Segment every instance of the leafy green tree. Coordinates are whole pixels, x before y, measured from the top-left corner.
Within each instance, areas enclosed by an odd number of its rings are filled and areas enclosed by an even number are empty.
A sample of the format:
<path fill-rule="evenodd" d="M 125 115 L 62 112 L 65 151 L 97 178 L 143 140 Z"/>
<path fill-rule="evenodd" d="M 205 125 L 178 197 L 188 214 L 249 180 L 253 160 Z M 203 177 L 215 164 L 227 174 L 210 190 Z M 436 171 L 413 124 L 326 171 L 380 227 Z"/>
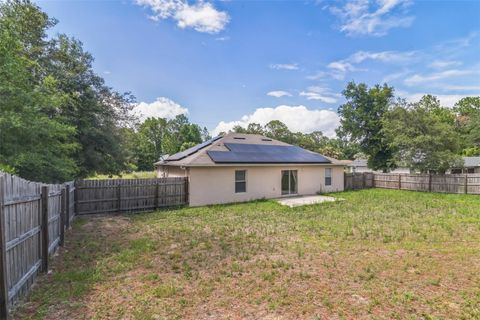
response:
<path fill-rule="evenodd" d="M 78 146 L 72 138 L 75 133 L 75 128 L 67 123 L 58 111 L 67 98 L 59 88 L 59 82 L 53 77 L 45 73 L 41 64 L 44 52 L 44 45 L 45 29 L 54 23 L 34 5 L 27 1 L 9 1 L 0 4 L 0 97 L 0 167 L 28 179 L 49 182 L 57 182 L 71 179 L 77 172 L 78 168 L 71 157 Z"/>
<path fill-rule="evenodd" d="M 475 156 L 480 155 L 480 97 L 465 97 L 458 101 L 454 107 L 454 110 L 457 114 L 456 122 L 457 130 L 462 135 L 462 153 L 467 156 Z"/>
<path fill-rule="evenodd" d="M 337 130 L 337 134 L 340 138 L 345 139 L 353 143 L 358 143 L 361 151 L 368 155 L 368 166 L 373 169 L 387 171 L 396 167 L 393 158 L 393 152 L 388 141 L 383 133 L 383 124 L 382 119 L 392 102 L 394 89 L 384 84 L 383 86 L 377 85 L 371 88 L 362 83 L 358 84 L 350 81 L 343 93 L 346 99 L 346 103 L 340 106 L 338 112 L 341 117 L 341 127 Z"/>
<path fill-rule="evenodd" d="M 386 114 L 383 123 L 383 131 L 390 141 L 391 148 L 395 150 L 395 160 L 406 165 L 413 170 L 417 170 L 423 173 L 433 172 L 438 173 L 445 173 L 445 171 L 453 166 L 461 165 L 461 158 L 458 154 L 460 147 L 460 135 L 456 132 L 454 124 L 449 120 L 444 117 L 446 113 L 438 111 L 442 108 L 439 101 L 431 96 L 425 96 L 417 103 L 408 104 L 404 101 L 400 101 L 395 107 Z"/>
<path fill-rule="evenodd" d="M 264 129 L 265 135 L 271 138 L 279 140 L 284 142 L 291 143 L 293 142 L 293 137 L 292 133 L 284 123 L 278 120 L 272 120 L 265 125 Z"/>
<path fill-rule="evenodd" d="M 59 80 L 60 88 L 68 97 L 60 111 L 68 123 L 76 128 L 76 138 L 80 146 L 74 157 L 80 169 L 79 176 L 87 176 L 93 173 L 118 174 L 127 168 L 127 155 L 123 146 L 122 127 L 127 126 L 134 120 L 130 112 L 135 98 L 127 93 L 121 94 L 106 86 L 103 79 L 94 73 L 92 66 L 93 58 L 89 53 L 84 51 L 81 42 L 64 35 L 60 35 L 50 42 L 48 50 L 49 59 L 46 65 L 47 69 L 55 78 Z"/>
<path fill-rule="evenodd" d="M 162 143 L 162 150 L 164 154 L 173 154 L 178 152 L 182 150 L 182 145 L 184 149 L 189 148 L 188 147 L 202 142 L 202 130 L 197 124 L 193 124 L 189 122 L 188 118 L 184 115 L 178 115 L 173 119 L 168 121 L 166 127 L 166 131 Z"/>
<path fill-rule="evenodd" d="M 134 120 L 130 115 L 133 99 L 130 95 L 117 93 L 105 85 L 104 80 L 93 72 L 92 65 L 93 57 L 83 50 L 81 42 L 63 35 L 51 39 L 47 38 L 47 31 L 57 22 L 28 0 L 11 0 L 0 3 L 0 58 L 1 64 L 0 87 L 2 91 L 2 108 L 0 116 L 2 143 L 0 158 L 2 163 L 9 166 L 20 175 L 29 179 L 47 181 L 59 181 L 86 176 L 95 172 L 107 173 L 118 173 L 126 168 L 127 164 L 123 138 L 120 132 Z"/>
<path fill-rule="evenodd" d="M 254 134 L 263 135 L 265 134 L 264 129 L 260 124 L 256 123 L 249 123 L 247 127 L 247 133 Z"/>
<path fill-rule="evenodd" d="M 167 120 L 162 118 L 148 118 L 139 126 L 138 130 L 135 134 L 135 139 L 136 143 L 134 147 L 137 161 L 136 164 L 138 170 L 144 171 L 153 170 L 153 164 L 158 161 L 163 153 L 162 148 L 162 143 L 166 130 Z"/>

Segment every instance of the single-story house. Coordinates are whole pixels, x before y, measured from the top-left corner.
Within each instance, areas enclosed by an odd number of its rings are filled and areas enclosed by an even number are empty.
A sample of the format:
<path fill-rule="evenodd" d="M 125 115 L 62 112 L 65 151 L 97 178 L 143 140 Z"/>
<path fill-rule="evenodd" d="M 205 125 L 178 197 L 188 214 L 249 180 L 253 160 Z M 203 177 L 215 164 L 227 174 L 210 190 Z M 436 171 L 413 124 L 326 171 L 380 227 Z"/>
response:
<path fill-rule="evenodd" d="M 476 156 L 474 157 L 463 157 L 464 163 L 464 164 L 463 168 L 452 168 L 449 172 L 453 174 L 468 173 L 480 173 L 480 156 Z"/>
<path fill-rule="evenodd" d="M 189 195 L 189 202 L 191 206 L 199 206 L 213 204 L 240 202 L 266 198 L 275 198 L 296 195 L 311 195 L 324 192 L 343 191 L 344 185 L 344 164 L 339 161 L 314 152 L 260 135 L 231 133 L 216 137 L 189 149 L 167 157 L 155 164 L 158 177 L 188 177 Z"/>
<path fill-rule="evenodd" d="M 355 159 L 349 164 L 348 165 L 348 172 L 358 173 L 369 172 L 383 172 L 381 171 L 375 171 L 369 168 L 367 164 L 368 160 L 366 159 Z M 390 172 L 393 173 L 407 174 L 411 173 L 409 168 L 400 166 Z"/>

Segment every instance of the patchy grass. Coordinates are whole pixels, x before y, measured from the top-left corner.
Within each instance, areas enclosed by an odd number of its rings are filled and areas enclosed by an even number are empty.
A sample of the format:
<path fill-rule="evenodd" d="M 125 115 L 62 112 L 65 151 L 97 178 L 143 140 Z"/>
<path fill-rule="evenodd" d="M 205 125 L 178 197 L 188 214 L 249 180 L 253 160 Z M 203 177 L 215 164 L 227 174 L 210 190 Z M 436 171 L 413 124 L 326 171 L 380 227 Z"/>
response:
<path fill-rule="evenodd" d="M 88 177 L 87 179 L 103 180 L 104 179 L 141 179 L 156 178 L 156 175 L 154 171 L 137 171 L 135 172 L 128 172 L 122 173 L 119 175 L 111 175 L 99 174 L 92 176 Z"/>
<path fill-rule="evenodd" d="M 448 319 L 480 319 L 480 196 L 432 194 L 392 190 L 373 189 L 341 193 L 345 201 L 293 208 L 283 207 L 271 200 L 241 204 L 182 209 L 132 215 L 80 218 L 67 236 L 59 257 L 52 261 L 53 274 L 41 276 L 29 299 L 14 312 L 13 319 L 240 319 Z"/>

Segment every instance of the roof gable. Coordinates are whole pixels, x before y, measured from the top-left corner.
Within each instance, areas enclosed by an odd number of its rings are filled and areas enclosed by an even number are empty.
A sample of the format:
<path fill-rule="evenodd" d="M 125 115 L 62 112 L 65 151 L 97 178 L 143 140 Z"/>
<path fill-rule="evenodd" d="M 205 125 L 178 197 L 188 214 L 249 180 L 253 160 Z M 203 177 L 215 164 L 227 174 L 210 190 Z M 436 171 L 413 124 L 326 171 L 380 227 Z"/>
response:
<path fill-rule="evenodd" d="M 265 164 L 272 163 L 281 163 L 329 164 L 338 164 L 337 160 L 323 156 L 317 153 L 309 151 L 297 146 L 293 146 L 284 142 L 269 138 L 261 135 L 251 134 L 229 133 L 225 135 L 217 137 L 191 148 L 168 157 L 164 160 L 155 163 L 155 165 L 190 166 L 205 166 L 226 165 L 230 163 L 235 163 L 252 164 L 261 163 Z M 255 161 L 251 158 L 253 154 L 257 157 Z M 280 149 L 274 147 L 289 147 Z"/>
<path fill-rule="evenodd" d="M 225 143 L 225 146 L 230 150 L 226 151 L 207 151 L 207 153 L 214 163 L 332 163 L 327 158 L 317 153 L 309 151 L 297 146 L 287 145 L 250 144 Z"/>

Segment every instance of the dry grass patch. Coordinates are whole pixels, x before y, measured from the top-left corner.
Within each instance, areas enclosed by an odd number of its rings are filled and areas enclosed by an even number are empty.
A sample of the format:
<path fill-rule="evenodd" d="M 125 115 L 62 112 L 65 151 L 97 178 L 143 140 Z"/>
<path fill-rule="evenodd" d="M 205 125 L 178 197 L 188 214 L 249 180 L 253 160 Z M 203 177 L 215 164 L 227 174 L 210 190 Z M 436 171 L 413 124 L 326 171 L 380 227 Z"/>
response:
<path fill-rule="evenodd" d="M 133 215 L 80 218 L 68 235 L 65 247 L 53 262 L 53 274 L 42 277 L 27 302 L 14 313 L 15 319 L 231 319 L 443 319 L 447 318 L 470 319 L 480 318 L 480 196 L 431 194 L 373 189 L 341 194 L 347 201 L 294 208 L 283 207 L 272 201 L 199 208 L 190 208 Z"/>

